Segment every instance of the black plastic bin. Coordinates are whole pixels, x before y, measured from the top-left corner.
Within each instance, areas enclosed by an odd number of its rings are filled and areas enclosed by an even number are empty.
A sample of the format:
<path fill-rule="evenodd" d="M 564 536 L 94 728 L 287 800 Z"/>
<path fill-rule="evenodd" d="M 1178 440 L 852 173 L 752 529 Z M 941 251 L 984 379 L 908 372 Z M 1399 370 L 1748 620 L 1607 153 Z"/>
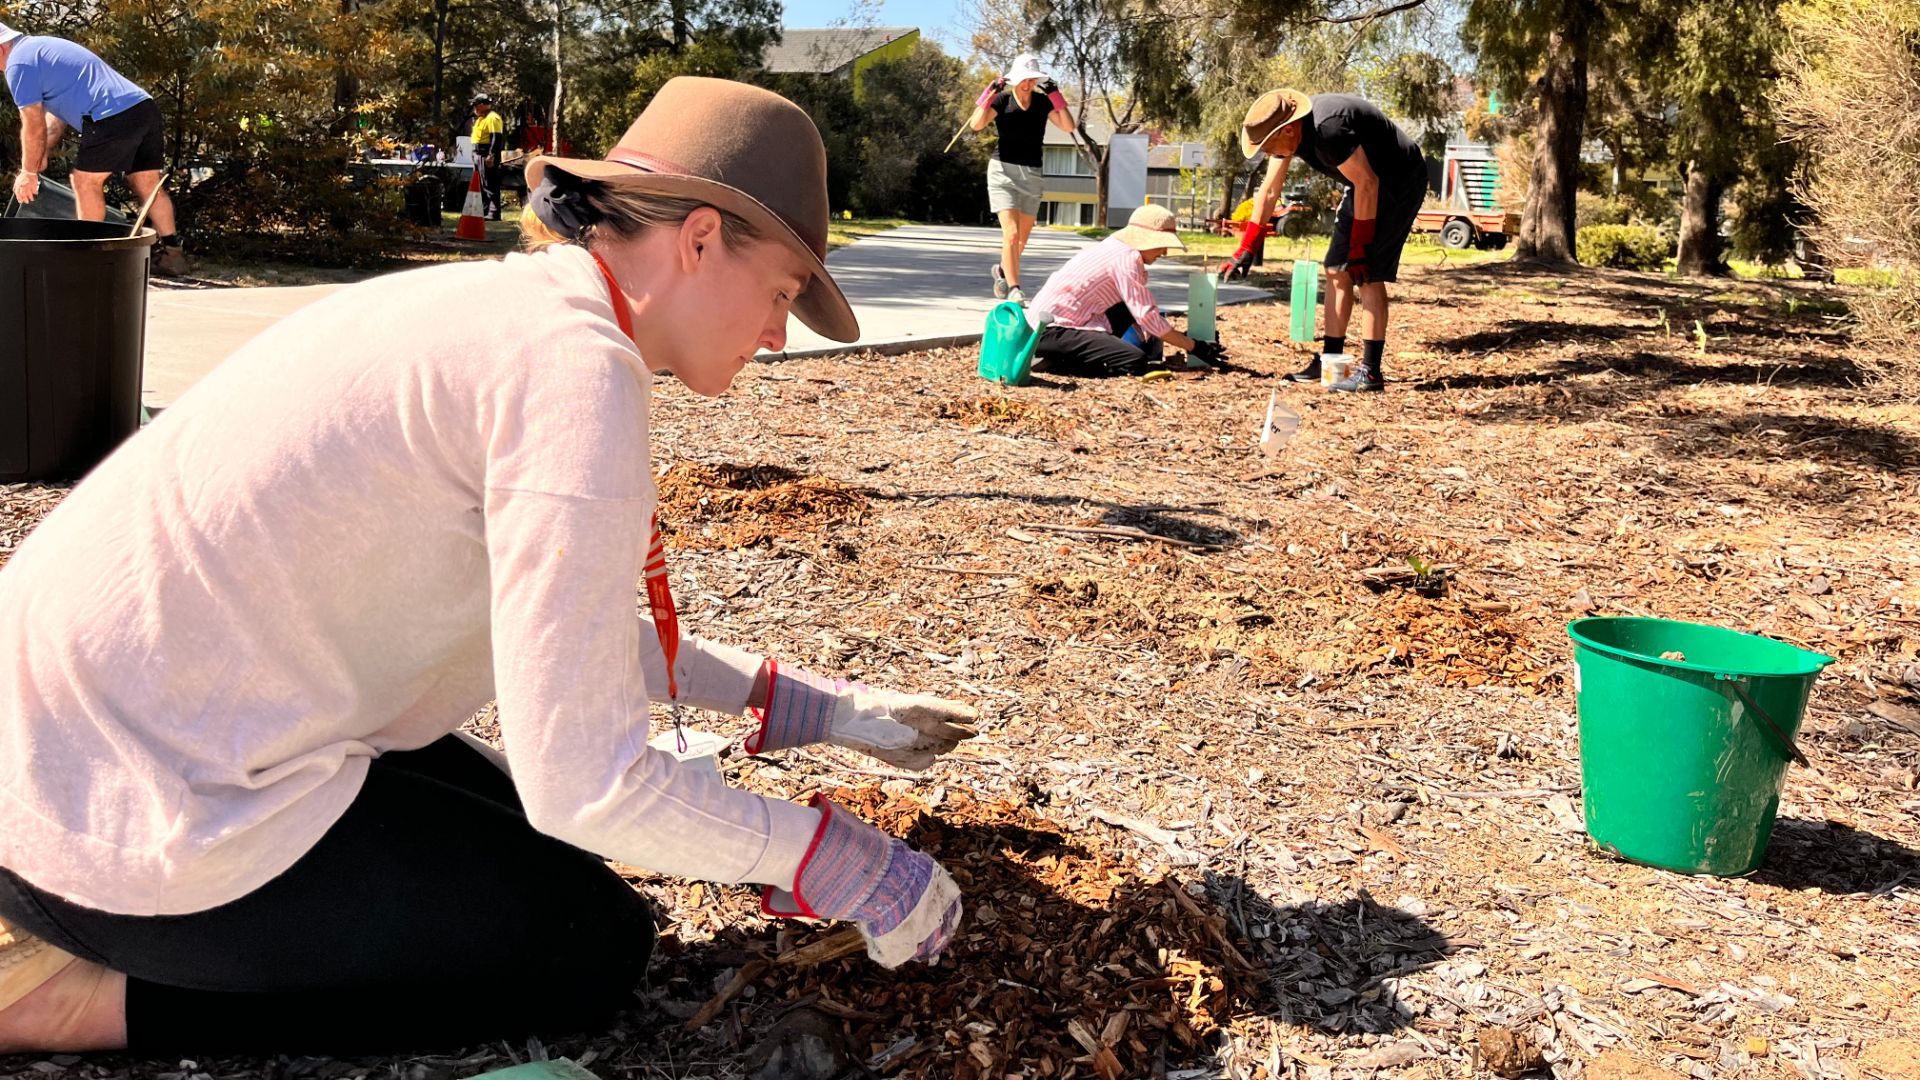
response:
<path fill-rule="evenodd" d="M 78 477 L 100 461 L 140 426 L 146 299 L 150 253 L 157 234 L 149 227 L 130 239 L 124 226 L 89 221 L 0 218 L 0 482 Z"/>
<path fill-rule="evenodd" d="M 443 182 L 436 177 L 429 176 L 412 181 L 405 189 L 405 207 L 408 220 L 421 227 L 437 229 L 442 226 Z"/>

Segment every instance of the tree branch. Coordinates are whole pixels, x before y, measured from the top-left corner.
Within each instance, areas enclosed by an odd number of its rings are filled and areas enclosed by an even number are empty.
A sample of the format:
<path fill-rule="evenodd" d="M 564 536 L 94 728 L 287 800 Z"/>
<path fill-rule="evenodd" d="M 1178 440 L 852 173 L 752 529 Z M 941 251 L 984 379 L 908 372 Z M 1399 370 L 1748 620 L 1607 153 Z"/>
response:
<path fill-rule="evenodd" d="M 1369 11 L 1353 15 L 1333 17 L 1327 16 L 1316 16 L 1314 21 L 1331 25 L 1347 24 L 1371 21 L 1389 15 L 1419 7 L 1425 4 L 1427 0 L 1400 0 L 1396 3 L 1391 3 Z"/>

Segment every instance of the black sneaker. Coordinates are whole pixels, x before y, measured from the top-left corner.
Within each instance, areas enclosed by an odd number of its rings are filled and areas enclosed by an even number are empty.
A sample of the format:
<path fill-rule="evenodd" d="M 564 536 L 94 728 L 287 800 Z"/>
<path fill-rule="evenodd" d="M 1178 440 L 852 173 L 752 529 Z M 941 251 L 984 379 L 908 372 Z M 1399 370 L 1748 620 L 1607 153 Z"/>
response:
<path fill-rule="evenodd" d="M 1291 381 L 1303 383 L 1318 383 L 1321 379 L 1322 368 L 1320 359 L 1316 356 L 1306 367 L 1288 376 Z"/>
<path fill-rule="evenodd" d="M 1384 392 L 1384 379 L 1376 372 L 1367 371 L 1364 367 L 1355 370 L 1348 378 L 1332 384 L 1331 390 L 1338 392 Z"/>

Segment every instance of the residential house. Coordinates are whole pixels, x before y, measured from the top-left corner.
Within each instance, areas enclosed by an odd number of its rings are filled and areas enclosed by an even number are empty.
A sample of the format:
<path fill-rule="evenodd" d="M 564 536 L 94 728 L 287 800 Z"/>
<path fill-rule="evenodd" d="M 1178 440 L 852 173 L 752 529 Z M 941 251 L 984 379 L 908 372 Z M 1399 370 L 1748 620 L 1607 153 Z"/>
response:
<path fill-rule="evenodd" d="M 857 96 L 860 89 L 860 78 L 865 69 L 878 62 L 906 58 L 920 41 L 920 31 L 913 27 L 874 27 L 870 28 L 782 28 L 780 42 L 766 47 L 762 55 L 762 67 L 769 73 L 813 74 L 853 80 Z"/>
<path fill-rule="evenodd" d="M 1216 205 L 1221 179 L 1212 173 L 1216 160 L 1211 149 L 1200 143 L 1162 143 L 1147 150 L 1145 191 L 1148 202 L 1169 206 L 1180 218 L 1183 226 L 1197 228 Z M 1049 125 L 1043 142 L 1043 198 L 1038 223 L 1068 226 L 1092 226 L 1096 224 L 1097 188 L 1095 172 L 1085 155 L 1077 151 L 1075 138 Z M 1112 138 L 1111 127 L 1103 121 L 1091 118 L 1086 125 L 1094 143 L 1090 148 L 1095 154 Z"/>
<path fill-rule="evenodd" d="M 1094 226 L 1097 206 L 1097 178 L 1094 166 L 1079 149 L 1076 138 L 1050 124 L 1045 129 L 1043 144 L 1043 199 L 1037 221 L 1042 225 Z M 1085 125 L 1094 142 L 1088 149 L 1097 154 L 1111 136 L 1111 127 L 1099 119 L 1090 118 Z"/>

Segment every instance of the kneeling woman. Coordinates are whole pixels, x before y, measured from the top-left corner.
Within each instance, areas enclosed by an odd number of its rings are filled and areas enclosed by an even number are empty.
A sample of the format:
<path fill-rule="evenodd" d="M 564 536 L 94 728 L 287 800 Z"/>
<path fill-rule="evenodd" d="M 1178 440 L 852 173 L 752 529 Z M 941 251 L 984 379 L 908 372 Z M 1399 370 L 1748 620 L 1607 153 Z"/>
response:
<path fill-rule="evenodd" d="M 781 349 L 789 311 L 830 338 L 857 338 L 855 318 L 823 265 L 828 218 L 823 143 L 805 114 L 780 96 L 733 82 L 669 81 L 605 161 L 542 159 L 532 165 L 532 253 L 395 275 L 354 287 L 292 315 L 241 349 L 80 484 L 0 572 L 0 1051 L 356 1052 L 447 1046 L 594 1023 L 630 1001 L 657 933 L 649 908 L 601 857 L 683 876 L 764 885 L 769 910 L 855 922 L 882 965 L 935 957 L 960 916 L 956 885 L 933 861 L 827 803 L 803 806 L 739 791 L 648 747 L 650 699 L 762 714 L 755 752 L 826 740 L 919 768 L 966 735 L 963 706 L 842 685 L 679 632 L 650 532 L 656 502 L 647 437 L 652 373 L 669 371 L 695 393 L 719 395 L 759 348 Z M 505 761 L 452 733 L 488 699 L 498 700 Z M 514 312 L 449 323 L 441 313 L 509 296 Z M 653 619 L 635 616 L 635 585 L 645 574 Z"/>
<path fill-rule="evenodd" d="M 1171 344 L 1209 362 L 1224 359 L 1225 352 L 1217 342 L 1200 342 L 1173 328 L 1158 308 L 1149 289 L 1147 268 L 1170 250 L 1184 250 L 1173 214 L 1164 207 L 1150 204 L 1134 210 L 1127 226 L 1079 253 L 1049 279 L 1033 302 L 1033 319 L 1046 320 L 1035 349 L 1036 361 L 1044 371 L 1083 376 L 1141 375 L 1162 358 L 1164 344 Z"/>

